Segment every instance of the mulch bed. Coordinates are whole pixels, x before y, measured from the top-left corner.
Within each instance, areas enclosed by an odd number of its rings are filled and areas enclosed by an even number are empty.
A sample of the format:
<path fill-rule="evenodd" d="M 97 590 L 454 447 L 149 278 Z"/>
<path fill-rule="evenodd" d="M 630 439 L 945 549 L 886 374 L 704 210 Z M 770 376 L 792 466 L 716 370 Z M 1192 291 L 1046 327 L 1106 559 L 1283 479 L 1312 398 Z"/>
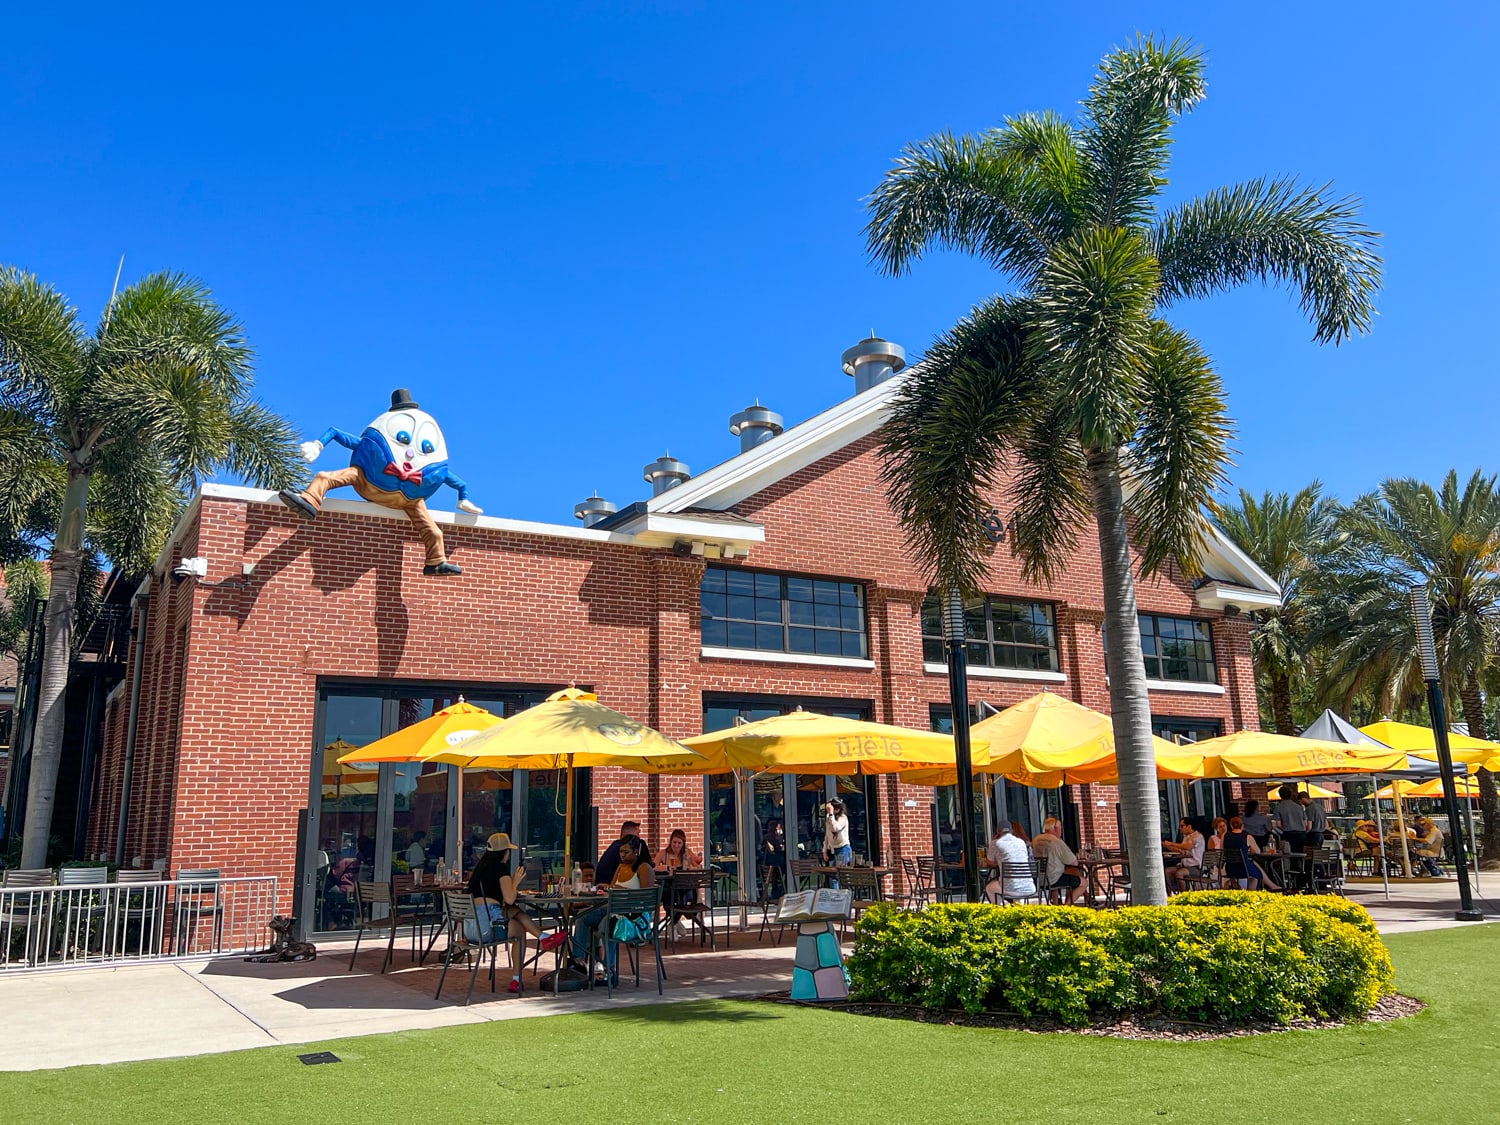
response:
<path fill-rule="evenodd" d="M 1423 1002 L 1400 994 L 1387 995 L 1362 1021 L 1308 1020 L 1287 1024 L 1259 1023 L 1234 1025 L 1202 1023 L 1144 1016 L 1100 1020 L 1083 1027 L 1070 1027 L 1050 1018 L 1028 1019 L 1015 1014 L 992 1012 L 972 1015 L 962 1011 L 937 1012 L 916 1006 L 862 1002 L 812 1002 L 792 1000 L 787 992 L 772 992 L 753 998 L 754 1002 L 768 1002 L 820 1008 L 856 1015 L 908 1020 L 942 1025 L 1013 1030 L 1034 1033 L 1064 1033 L 1138 1040 L 1195 1041 L 1250 1036 L 1282 1031 L 1334 1028 L 1352 1024 L 1388 1022 L 1418 1013 L 1426 1006 Z"/>

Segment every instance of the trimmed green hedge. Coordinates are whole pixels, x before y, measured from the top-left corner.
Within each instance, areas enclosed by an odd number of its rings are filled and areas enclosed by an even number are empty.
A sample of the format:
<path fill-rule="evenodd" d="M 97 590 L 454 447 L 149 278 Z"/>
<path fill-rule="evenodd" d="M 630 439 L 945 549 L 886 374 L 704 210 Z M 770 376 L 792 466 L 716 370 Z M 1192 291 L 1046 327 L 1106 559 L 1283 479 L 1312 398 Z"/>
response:
<path fill-rule="evenodd" d="M 938 1010 L 1007 1011 L 1082 1025 L 1092 1017 L 1130 1013 L 1209 1022 L 1289 1022 L 1306 1018 L 1346 1018 L 1364 1015 L 1392 986 L 1392 964 L 1365 910 L 1334 896 L 1285 897 L 1257 892 L 1213 891 L 1178 895 L 1165 907 L 1133 907 L 1104 912 L 1075 907 L 942 904 L 913 913 L 884 903 L 868 908 L 857 923 L 855 948 L 848 961 L 853 998 L 911 1004 Z"/>

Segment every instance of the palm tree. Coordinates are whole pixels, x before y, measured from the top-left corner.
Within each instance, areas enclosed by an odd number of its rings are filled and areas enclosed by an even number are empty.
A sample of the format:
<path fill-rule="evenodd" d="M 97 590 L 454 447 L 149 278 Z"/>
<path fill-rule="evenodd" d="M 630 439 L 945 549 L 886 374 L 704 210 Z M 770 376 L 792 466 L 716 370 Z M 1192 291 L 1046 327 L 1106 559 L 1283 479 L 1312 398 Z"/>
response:
<path fill-rule="evenodd" d="M 1202 55 L 1184 43 L 1143 38 L 1105 57 L 1075 123 L 1051 113 L 1021 115 L 975 137 L 939 134 L 907 147 L 870 198 L 866 244 L 880 269 L 898 276 L 931 248 L 947 247 L 978 255 L 1008 277 L 1018 292 L 983 303 L 939 340 L 899 393 L 882 440 L 889 493 L 913 547 L 942 589 L 974 590 L 985 561 L 976 525 L 1003 466 L 1015 473 L 1007 489 L 1016 509 L 1014 545 L 1029 578 L 1047 578 L 1063 565 L 1082 519 L 1095 518 L 1103 563 L 1107 657 L 1126 842 L 1136 855 L 1152 854 L 1161 840 L 1145 672 L 1140 645 L 1127 517 L 1141 549 L 1140 568 L 1150 574 L 1175 559 L 1190 572 L 1207 524 L 1202 511 L 1221 484 L 1230 432 L 1220 381 L 1200 346 L 1158 315 L 1174 303 L 1252 281 L 1287 283 L 1297 288 L 1318 340 L 1337 342 L 1370 325 L 1380 273 L 1375 234 L 1358 223 L 1358 202 L 1284 180 L 1253 180 L 1159 211 L 1174 121 L 1204 97 Z M 1164 874 L 1154 865 L 1141 865 L 1135 892 L 1145 903 L 1165 901 Z"/>
<path fill-rule="evenodd" d="M 1331 642 L 1322 691 L 1341 704 L 1363 691 L 1374 694 L 1389 714 L 1420 707 L 1426 693 L 1407 593 L 1413 584 L 1427 582 L 1444 690 L 1457 698 L 1470 735 L 1489 737 L 1482 684 L 1500 672 L 1500 488 L 1495 477 L 1475 472 L 1461 490 L 1456 472 L 1450 470 L 1439 488 L 1411 479 L 1387 479 L 1376 492 L 1359 498 L 1339 516 L 1339 529 L 1346 538 L 1337 566 L 1336 597 L 1330 600 L 1318 633 Z M 1491 772 L 1478 774 L 1484 829 L 1482 844 L 1488 866 L 1500 866 L 1500 798 Z"/>
<path fill-rule="evenodd" d="M 1214 523 L 1280 585 L 1281 606 L 1253 613 L 1252 649 L 1257 671 L 1265 687 L 1276 732 L 1287 735 L 1298 734 L 1293 712 L 1293 690 L 1306 688 L 1311 677 L 1310 606 L 1318 572 L 1317 558 L 1330 547 L 1337 504 L 1321 496 L 1321 484 L 1315 481 L 1294 494 L 1265 492 L 1260 500 L 1241 488 L 1238 503 L 1217 504 L 1210 512 Z"/>
<path fill-rule="evenodd" d="M 11 266 L 0 271 L 0 418 L 30 421 L 36 433 L 29 460 L 52 474 L 56 506 L 49 524 L 50 584 L 21 866 L 40 866 L 45 860 L 63 737 L 63 706 L 80 578 L 94 549 L 105 549 L 116 562 L 141 568 L 167 534 L 182 497 L 202 476 L 221 468 L 267 488 L 287 487 L 300 476 L 292 429 L 281 419 L 250 398 L 251 354 L 241 328 L 200 283 L 175 274 L 153 274 L 117 293 L 92 333 L 56 289 Z"/>

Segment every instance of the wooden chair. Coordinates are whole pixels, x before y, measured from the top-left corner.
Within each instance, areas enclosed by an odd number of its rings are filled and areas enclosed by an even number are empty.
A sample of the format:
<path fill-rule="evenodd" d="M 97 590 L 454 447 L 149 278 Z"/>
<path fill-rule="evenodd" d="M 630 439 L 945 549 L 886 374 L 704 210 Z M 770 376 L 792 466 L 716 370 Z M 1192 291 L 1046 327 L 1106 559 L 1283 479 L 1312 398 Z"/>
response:
<path fill-rule="evenodd" d="M 492 994 L 496 991 L 496 971 L 499 945 L 507 941 L 506 928 L 490 926 L 487 911 L 481 920 L 479 908 L 473 897 L 466 893 L 444 891 L 444 914 L 448 935 L 448 955 L 443 957 L 443 965 L 434 999 L 440 998 L 447 972 L 454 959 L 452 955 L 457 948 L 477 950 L 472 959 L 470 980 L 465 999 L 465 1007 L 470 1003 L 478 971 L 487 951 L 490 958 L 490 982 Z M 471 922 L 479 940 L 475 940 L 466 934 L 467 924 Z M 384 888 L 384 884 L 367 884 L 371 886 Z"/>
<path fill-rule="evenodd" d="M 608 893 L 606 911 L 597 931 L 605 953 L 607 994 L 612 998 L 618 972 L 618 949 L 623 947 L 634 974 L 636 988 L 640 986 L 640 951 L 648 944 L 653 948 L 658 994 L 662 995 L 664 975 L 660 944 L 660 918 L 661 887 L 636 890 L 613 890 Z M 622 920 L 633 922 L 644 917 L 648 928 L 643 936 L 627 940 L 615 937 L 615 922 Z M 612 945 L 616 952 L 615 970 L 610 972 L 608 952 Z M 591 971 L 589 984 L 592 988 L 593 976 Z"/>
<path fill-rule="evenodd" d="M 815 868 L 820 865 L 817 860 L 807 859 L 792 859 L 790 863 L 791 875 L 794 885 L 794 889 L 798 891 L 812 889 L 818 877 Z"/>

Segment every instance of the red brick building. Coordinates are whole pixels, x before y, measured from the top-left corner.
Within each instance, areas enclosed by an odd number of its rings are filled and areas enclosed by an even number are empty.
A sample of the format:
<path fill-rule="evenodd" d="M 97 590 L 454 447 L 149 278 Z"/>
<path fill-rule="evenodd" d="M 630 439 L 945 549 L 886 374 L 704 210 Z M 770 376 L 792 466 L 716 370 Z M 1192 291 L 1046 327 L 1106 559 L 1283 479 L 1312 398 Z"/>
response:
<path fill-rule="evenodd" d="M 137 711 L 124 861 L 279 876 L 286 901 L 299 880 L 319 929 L 342 923 L 323 900 L 329 868 L 351 857 L 368 876 L 459 857 L 463 841 L 503 827 L 543 859 L 561 852 L 560 779 L 545 771 L 468 772 L 398 765 L 357 775 L 332 764 L 338 753 L 416 720 L 459 697 L 512 712 L 572 681 L 595 690 L 604 703 L 678 737 L 801 705 L 925 729 L 948 720 L 948 689 L 922 571 L 908 556 L 879 479 L 876 437 L 898 374 L 783 432 L 762 427 L 737 455 L 589 528 L 437 513 L 462 578 L 423 578 L 421 544 L 405 518 L 365 502 L 334 499 L 308 524 L 264 492 L 209 484 L 194 501 L 137 598 L 144 619 L 144 669 Z M 1151 699 L 1159 730 L 1196 736 L 1258 726 L 1246 611 L 1276 598 L 1275 584 L 1226 541 L 1212 542 L 1196 584 L 1174 573 L 1139 585 L 1143 630 L 1156 639 Z M 1074 564 L 1055 586 L 1026 583 L 1006 541 L 995 544 L 985 588 L 990 598 L 971 607 L 971 697 L 1000 708 L 1045 688 L 1107 711 L 1099 560 L 1093 527 L 1080 527 Z M 837 790 L 851 807 L 855 852 L 895 856 L 953 849 L 953 792 L 911 787 L 895 780 L 764 776 L 755 782 L 755 814 L 784 820 L 790 848 L 816 844 L 816 805 Z M 613 837 L 624 817 L 638 817 L 653 849 L 680 826 L 695 849 L 732 850 L 734 816 L 728 779 L 662 778 L 598 769 L 579 783 L 576 851 Z M 991 812 L 1033 822 L 1054 810 L 1085 843 L 1116 839 L 1114 790 L 1099 786 L 1045 792 L 998 784 Z M 130 719 L 130 675 L 111 698 L 90 850 L 113 854 Z M 183 557 L 207 559 L 206 580 L 173 577 Z M 1193 799 L 1211 808 L 1219 783 L 1198 783 Z M 1170 786 L 1162 807 L 1174 812 L 1183 796 Z M 310 813 L 298 854 L 299 809 Z"/>

